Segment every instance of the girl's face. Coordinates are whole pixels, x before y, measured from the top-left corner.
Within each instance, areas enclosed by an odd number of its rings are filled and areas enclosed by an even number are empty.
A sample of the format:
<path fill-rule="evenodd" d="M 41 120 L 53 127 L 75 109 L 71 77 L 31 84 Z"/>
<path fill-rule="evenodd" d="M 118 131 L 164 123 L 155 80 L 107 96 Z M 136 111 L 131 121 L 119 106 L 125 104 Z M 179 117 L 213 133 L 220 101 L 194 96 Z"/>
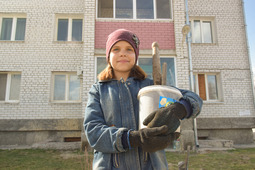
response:
<path fill-rule="evenodd" d="M 111 48 L 110 55 L 110 63 L 114 71 L 115 76 L 117 76 L 116 78 L 120 78 L 118 75 L 122 76 L 123 78 L 128 76 L 131 70 L 134 66 L 136 57 L 135 56 L 135 52 L 133 48 L 128 42 L 124 41 L 119 41 Z"/>

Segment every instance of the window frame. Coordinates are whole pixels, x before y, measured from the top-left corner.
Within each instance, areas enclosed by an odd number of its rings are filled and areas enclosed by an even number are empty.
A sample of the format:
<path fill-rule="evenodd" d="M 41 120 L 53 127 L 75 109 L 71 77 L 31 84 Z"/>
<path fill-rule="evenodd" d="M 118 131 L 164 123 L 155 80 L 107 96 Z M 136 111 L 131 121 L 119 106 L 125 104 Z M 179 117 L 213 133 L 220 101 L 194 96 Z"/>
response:
<path fill-rule="evenodd" d="M 27 22 L 27 18 L 26 14 L 1 14 L 0 12 L 0 37 L 1 35 L 2 30 L 3 18 L 12 18 L 12 25 L 11 36 L 10 40 L 0 40 L 0 42 L 7 41 L 21 42 L 25 41 L 26 35 Z M 17 24 L 17 19 L 26 19 L 25 31 L 24 36 L 24 40 L 16 40 Z"/>
<path fill-rule="evenodd" d="M 51 91 L 50 102 L 53 103 L 81 103 L 82 98 L 81 94 L 82 95 L 81 91 L 82 87 L 82 81 L 77 74 L 77 72 L 52 72 L 52 76 L 51 81 L 52 81 L 51 86 Z M 55 75 L 64 75 L 65 77 L 65 100 L 54 100 L 54 96 L 55 90 L 54 92 L 55 82 Z M 69 100 L 69 90 L 70 76 L 73 76 L 71 75 L 76 75 L 77 77 L 80 81 L 79 98 L 79 100 Z"/>
<path fill-rule="evenodd" d="M 98 6 L 98 0 L 96 0 L 96 19 L 100 19 L 104 20 L 105 19 L 122 20 L 147 20 L 145 21 L 150 20 L 162 20 L 167 21 L 165 20 L 170 21 L 168 20 L 172 21 L 173 19 L 173 4 L 172 0 L 169 0 L 170 10 L 170 18 L 157 18 L 157 8 L 156 4 L 157 0 L 153 0 L 153 6 L 154 18 L 150 19 L 142 18 L 137 18 L 137 17 L 136 0 L 133 0 L 133 18 L 116 18 L 116 0 L 113 0 L 113 17 L 111 18 L 107 17 L 103 18 L 100 18 L 98 15 L 98 9 L 99 11 Z"/>
<path fill-rule="evenodd" d="M 160 58 L 161 59 L 170 59 L 170 58 L 174 60 L 174 70 L 175 74 L 174 72 L 175 84 L 172 86 L 177 86 L 178 85 L 177 74 L 176 58 L 176 57 L 169 55 L 162 55 L 161 53 Z M 137 61 L 137 65 L 139 65 L 139 59 L 148 59 L 152 59 L 151 56 L 141 56 L 143 57 L 139 56 L 139 58 Z M 153 72 L 153 65 L 152 67 L 152 74 Z M 162 62 L 161 65 L 163 64 Z M 161 68 L 162 70 L 162 67 Z M 153 80 L 153 77 L 152 78 Z"/>
<path fill-rule="evenodd" d="M 175 77 L 175 85 L 173 86 L 177 86 L 178 84 L 177 73 L 176 58 L 176 57 L 169 55 L 162 55 L 160 56 L 161 60 L 163 58 L 173 58 L 174 60 L 174 67 L 175 65 L 174 69 L 175 73 L 174 79 Z M 95 69 L 94 74 L 95 72 L 94 76 L 94 80 L 97 81 L 97 65 L 98 67 L 97 63 L 97 59 L 100 58 L 104 58 L 104 59 L 106 58 L 101 55 L 97 55 L 96 57 L 95 55 L 95 67 L 94 67 Z M 137 65 L 139 65 L 139 59 L 147 59 L 151 59 L 151 56 L 147 56 L 147 55 L 145 56 L 139 56 L 139 58 L 137 61 Z"/>
<path fill-rule="evenodd" d="M 5 93 L 5 100 L 0 100 L 0 103 L 18 103 L 20 100 L 20 95 L 21 89 L 19 92 L 19 99 L 17 100 L 10 100 L 11 89 L 11 85 L 12 75 L 17 75 L 17 74 L 21 76 L 22 78 L 22 76 L 21 72 L 0 72 L 0 74 L 7 74 L 6 88 Z M 21 88 L 21 83 L 22 79 L 20 79 L 20 90 Z"/>
<path fill-rule="evenodd" d="M 194 78 L 195 76 L 194 83 L 194 87 L 196 94 L 200 95 L 199 94 L 199 87 L 198 76 L 199 74 L 203 74 L 205 77 L 205 82 L 206 96 L 206 100 L 202 100 L 205 102 L 212 103 L 223 102 L 223 98 L 221 82 L 222 82 L 221 79 L 220 73 L 208 73 L 202 72 L 204 73 L 197 72 L 199 73 L 193 73 Z M 208 75 L 212 75 L 216 77 L 216 82 L 217 94 L 218 98 L 216 99 L 210 99 L 209 96 L 209 88 L 208 81 L 207 79 Z"/>
<path fill-rule="evenodd" d="M 206 18 L 202 17 L 202 18 L 191 17 L 190 23 L 191 25 L 192 39 L 192 43 L 195 44 L 212 44 L 216 43 L 216 32 L 215 23 L 215 19 L 211 17 L 204 17 Z M 203 27 L 203 23 L 205 22 L 210 22 L 211 24 L 211 36 L 212 42 L 208 43 L 209 42 L 204 42 Z M 200 21 L 200 34 L 201 42 L 195 42 L 194 35 L 193 37 L 194 33 L 194 21 Z"/>
<path fill-rule="evenodd" d="M 56 14 L 55 17 L 55 28 L 54 41 L 59 42 L 78 42 L 76 43 L 83 42 L 84 40 L 83 36 L 84 32 L 84 19 L 83 15 L 79 14 L 69 14 L 71 15 L 63 14 Z M 68 21 L 68 25 L 67 40 L 65 41 L 59 41 L 58 38 L 58 23 L 59 19 L 67 19 Z M 81 41 L 73 41 L 72 38 L 72 33 L 73 25 L 72 27 L 73 22 L 71 22 L 75 19 L 81 19 L 82 21 L 82 34 Z"/>
<path fill-rule="evenodd" d="M 94 80 L 95 82 L 98 81 L 97 77 L 98 73 L 97 75 L 98 64 L 98 60 L 96 59 L 100 58 L 105 59 L 106 64 L 107 64 L 106 57 L 102 55 L 97 55 L 99 56 L 95 56 L 95 63 L 94 61 L 95 64 L 94 69 L 95 67 L 94 74 Z"/>

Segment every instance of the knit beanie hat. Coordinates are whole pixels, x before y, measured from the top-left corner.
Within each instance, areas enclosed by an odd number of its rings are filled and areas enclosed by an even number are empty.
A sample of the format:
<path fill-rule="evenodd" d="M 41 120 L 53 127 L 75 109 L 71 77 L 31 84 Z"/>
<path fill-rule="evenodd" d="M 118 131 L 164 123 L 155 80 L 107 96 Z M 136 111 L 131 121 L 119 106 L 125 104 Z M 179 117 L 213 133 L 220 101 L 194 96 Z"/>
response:
<path fill-rule="evenodd" d="M 117 42 L 122 41 L 127 41 L 133 48 L 135 52 L 136 59 L 136 63 L 138 58 L 139 52 L 139 46 L 140 42 L 138 38 L 135 34 L 128 30 L 124 29 L 119 29 L 117 30 L 116 30 L 109 35 L 106 44 L 106 58 L 108 62 L 109 58 L 109 57 L 111 49 Z"/>

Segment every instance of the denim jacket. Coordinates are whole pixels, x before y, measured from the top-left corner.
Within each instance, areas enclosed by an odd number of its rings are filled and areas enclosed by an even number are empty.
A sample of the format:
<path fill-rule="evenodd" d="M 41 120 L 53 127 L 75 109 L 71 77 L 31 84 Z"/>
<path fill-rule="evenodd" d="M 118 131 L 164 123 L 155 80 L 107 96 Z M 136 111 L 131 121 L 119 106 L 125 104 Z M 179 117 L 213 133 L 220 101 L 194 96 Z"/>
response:
<path fill-rule="evenodd" d="M 144 87 L 151 85 L 153 85 L 153 81 L 149 79 L 139 80 L 131 77 L 125 82 L 116 80 L 100 81 L 93 85 L 89 92 L 88 100 L 85 112 L 84 124 L 85 134 L 91 147 L 94 148 L 94 152 L 93 169 L 97 170 L 106 169 L 104 170 L 118 169 L 123 170 L 127 169 L 136 170 L 146 170 L 159 169 L 161 170 L 168 169 L 164 150 L 159 151 L 152 153 L 147 153 L 142 151 L 141 148 L 128 149 L 124 149 L 121 139 L 123 132 L 129 130 L 129 129 L 138 130 L 139 104 L 137 97 L 139 90 Z M 183 96 L 183 99 L 189 102 L 192 108 L 192 116 L 197 116 L 200 112 L 202 105 L 202 101 L 199 96 L 192 92 L 187 90 L 180 90 Z"/>

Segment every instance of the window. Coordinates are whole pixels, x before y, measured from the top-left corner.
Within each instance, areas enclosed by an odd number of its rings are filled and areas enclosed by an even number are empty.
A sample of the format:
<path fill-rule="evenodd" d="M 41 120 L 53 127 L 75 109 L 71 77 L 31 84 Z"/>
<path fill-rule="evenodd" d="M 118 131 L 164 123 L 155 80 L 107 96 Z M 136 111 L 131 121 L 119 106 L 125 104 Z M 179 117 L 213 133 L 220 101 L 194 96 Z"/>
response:
<path fill-rule="evenodd" d="M 217 74 L 200 74 L 200 73 L 194 75 L 194 87 L 195 91 L 203 100 L 208 101 L 216 101 L 220 100 L 220 96 L 219 79 L 219 75 Z"/>
<path fill-rule="evenodd" d="M 102 71 L 104 70 L 107 65 L 107 62 L 105 57 L 97 57 L 97 65 L 96 70 L 97 68 L 96 73 L 97 73 L 96 76 Z"/>
<path fill-rule="evenodd" d="M 213 22 L 210 20 L 193 20 L 191 21 L 192 33 L 192 42 L 195 43 L 212 43 L 214 42 L 213 35 L 213 25 L 212 27 Z"/>
<path fill-rule="evenodd" d="M 26 17 L 21 15 L 22 16 L 17 16 L 9 15 L 11 16 L 5 15 L 1 16 L 0 17 L 0 40 L 9 41 L 24 41 L 25 37 L 26 21 Z"/>
<path fill-rule="evenodd" d="M 52 97 L 52 101 L 71 102 L 79 102 L 81 99 L 80 91 L 81 81 L 78 77 L 76 73 L 53 73 L 53 85 L 52 89 L 53 89 Z"/>
<path fill-rule="evenodd" d="M 161 65 L 161 69 L 164 62 L 168 63 L 167 64 L 167 85 L 171 85 L 176 86 L 175 68 L 175 62 L 174 58 L 162 58 L 160 59 Z M 149 78 L 153 79 L 152 73 L 153 69 L 152 64 L 152 58 L 139 58 L 138 61 L 138 65 L 145 71 Z M 105 57 L 97 57 L 97 75 L 106 67 L 107 63 Z"/>
<path fill-rule="evenodd" d="M 171 19 L 171 0 L 97 0 L 97 17 L 100 18 L 110 18 L 129 19 Z"/>
<path fill-rule="evenodd" d="M 18 101 L 19 99 L 20 92 L 21 74 L 19 73 L 10 73 L 2 72 L 4 73 L 0 73 L 0 102 L 3 101 Z"/>
<path fill-rule="evenodd" d="M 73 17 L 57 16 L 57 31 L 56 40 L 59 41 L 82 41 L 82 33 L 83 23 L 83 19 L 80 18 L 82 17 Z"/>
<path fill-rule="evenodd" d="M 175 71 L 175 63 L 174 58 L 160 58 L 161 68 L 162 70 L 162 66 L 165 61 L 167 64 L 167 79 L 166 84 L 169 85 L 176 86 Z M 152 74 L 153 70 L 152 61 L 154 59 L 150 58 L 139 58 L 138 61 L 139 66 L 145 71 L 149 78 L 153 79 L 153 75 Z"/>

